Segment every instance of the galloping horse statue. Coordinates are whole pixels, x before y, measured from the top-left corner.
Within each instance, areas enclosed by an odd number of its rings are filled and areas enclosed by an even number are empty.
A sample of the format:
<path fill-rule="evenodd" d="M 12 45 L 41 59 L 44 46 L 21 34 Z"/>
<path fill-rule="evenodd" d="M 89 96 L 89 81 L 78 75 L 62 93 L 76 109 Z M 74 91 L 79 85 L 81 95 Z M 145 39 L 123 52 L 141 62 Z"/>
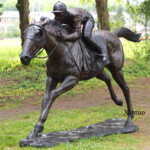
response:
<path fill-rule="evenodd" d="M 98 79 L 103 80 L 107 85 L 112 99 L 117 105 L 122 106 L 123 104 L 122 100 L 117 98 L 112 86 L 110 78 L 104 71 L 104 67 L 107 67 L 110 72 L 115 80 L 122 90 L 127 104 L 128 117 L 124 127 L 129 127 L 132 125 L 131 121 L 134 116 L 133 111 L 130 95 L 129 89 L 124 79 L 122 69 L 124 62 L 124 56 L 123 47 L 119 37 L 123 37 L 130 41 L 138 42 L 141 34 L 137 34 L 133 32 L 127 28 L 120 28 L 111 33 L 112 32 L 106 31 L 93 31 L 93 37 L 98 43 L 100 35 L 104 40 L 107 47 L 110 63 L 106 65 L 101 63 L 101 58 L 97 56 L 91 46 L 86 43 L 83 39 L 72 42 L 60 41 L 59 37 L 61 33 L 69 34 L 73 31 L 68 27 L 62 26 L 60 23 L 54 20 L 50 20 L 48 25 L 44 26 L 44 27 L 39 24 L 41 23 L 35 23 L 28 26 L 24 33 L 24 43 L 22 52 L 20 56 L 21 62 L 25 65 L 29 65 L 32 58 L 36 57 L 39 53 L 41 48 L 45 48 L 48 58 L 46 63 L 47 69 L 47 77 L 46 90 L 45 95 L 43 99 L 41 113 L 40 117 L 33 131 L 31 131 L 27 138 L 29 139 L 33 138 L 38 137 L 38 133 L 42 132 L 44 128 L 43 124 L 46 120 L 51 106 L 56 98 L 65 92 L 75 87 L 79 81 L 84 80 L 88 80 L 94 77 Z M 61 83 L 59 87 L 57 87 L 57 83 Z"/>

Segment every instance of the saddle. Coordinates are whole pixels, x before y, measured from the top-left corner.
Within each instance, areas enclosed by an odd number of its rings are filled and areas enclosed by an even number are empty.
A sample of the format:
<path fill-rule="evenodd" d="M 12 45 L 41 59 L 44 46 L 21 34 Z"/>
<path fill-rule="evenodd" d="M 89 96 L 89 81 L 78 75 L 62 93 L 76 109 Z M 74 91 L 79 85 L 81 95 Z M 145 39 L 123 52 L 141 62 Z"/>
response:
<path fill-rule="evenodd" d="M 87 42 L 82 36 L 78 41 L 81 47 L 83 55 L 83 68 L 80 68 L 80 70 L 87 72 L 92 72 L 103 69 L 106 64 L 106 62 L 103 62 L 102 59 L 101 54 L 97 53 L 94 47 Z M 63 27 L 62 28 L 67 30 L 67 31 L 71 30 L 69 31 L 72 32 L 72 28 L 71 28 L 67 25 L 63 25 Z M 77 57 L 79 56 L 71 55 L 73 56 L 75 61 L 76 61 L 76 63 L 78 66 L 79 67 L 78 63 L 78 59 Z M 93 38 L 94 38 L 96 42 L 100 42 L 97 37 L 96 35 L 95 37 L 93 33 Z"/>
<path fill-rule="evenodd" d="M 103 62 L 102 59 L 101 54 L 97 53 L 94 48 L 94 47 L 90 45 L 87 41 L 84 40 L 84 38 L 81 38 L 79 41 L 82 51 L 83 55 L 83 66 L 82 70 L 87 72 L 88 71 L 93 72 L 98 70 L 102 70 L 106 64 L 106 62 Z"/>

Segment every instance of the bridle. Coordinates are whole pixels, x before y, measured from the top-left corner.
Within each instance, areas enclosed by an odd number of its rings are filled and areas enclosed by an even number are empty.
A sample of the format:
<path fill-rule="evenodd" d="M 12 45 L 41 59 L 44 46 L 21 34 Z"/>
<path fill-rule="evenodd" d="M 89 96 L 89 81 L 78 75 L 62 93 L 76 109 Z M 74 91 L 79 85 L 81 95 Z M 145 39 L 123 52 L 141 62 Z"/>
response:
<path fill-rule="evenodd" d="M 58 41 L 52 50 L 47 56 L 43 57 L 38 57 L 38 55 L 39 55 L 44 51 L 42 50 L 46 50 L 43 48 L 46 42 L 46 33 L 43 26 L 38 24 L 32 24 L 28 26 L 35 26 L 39 27 L 43 34 L 41 38 L 37 39 L 34 34 L 26 34 L 28 35 L 24 38 L 26 39 L 30 39 L 31 40 L 38 45 L 38 47 L 36 51 L 32 54 L 31 58 L 47 58 L 51 56 L 52 54 L 56 49 L 58 45 Z M 27 32 L 26 29 L 25 32 Z"/>

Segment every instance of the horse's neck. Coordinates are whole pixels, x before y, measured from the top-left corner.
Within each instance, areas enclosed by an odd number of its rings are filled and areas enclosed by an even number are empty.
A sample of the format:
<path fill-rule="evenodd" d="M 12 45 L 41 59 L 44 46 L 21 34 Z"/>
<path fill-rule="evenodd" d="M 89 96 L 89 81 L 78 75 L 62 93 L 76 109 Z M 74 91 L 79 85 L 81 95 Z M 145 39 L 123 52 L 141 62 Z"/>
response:
<path fill-rule="evenodd" d="M 58 41 L 57 36 L 56 38 L 56 34 L 55 36 L 51 34 L 50 33 L 47 37 L 46 46 L 45 44 L 45 49 L 47 53 L 47 56 L 48 54 L 50 58 L 57 59 L 61 56 L 64 51 L 64 48 L 62 42 Z"/>
<path fill-rule="evenodd" d="M 55 30 L 47 25 L 47 26 L 44 27 L 46 32 L 46 42 L 45 47 L 44 47 L 46 51 L 48 54 L 52 52 L 51 51 L 56 44 L 57 42 L 57 36 Z"/>
<path fill-rule="evenodd" d="M 57 58 L 61 56 L 60 55 L 62 56 L 65 50 L 66 44 L 68 45 L 71 42 L 67 43 L 64 43 L 60 41 L 58 41 L 58 35 L 56 27 L 55 27 L 48 25 L 46 27 L 45 25 L 45 30 L 47 35 L 47 39 L 45 48 L 48 55 L 52 53 L 53 53 L 53 57 Z M 61 31 L 64 32 L 62 33 L 68 34 L 66 29 L 65 29 Z"/>

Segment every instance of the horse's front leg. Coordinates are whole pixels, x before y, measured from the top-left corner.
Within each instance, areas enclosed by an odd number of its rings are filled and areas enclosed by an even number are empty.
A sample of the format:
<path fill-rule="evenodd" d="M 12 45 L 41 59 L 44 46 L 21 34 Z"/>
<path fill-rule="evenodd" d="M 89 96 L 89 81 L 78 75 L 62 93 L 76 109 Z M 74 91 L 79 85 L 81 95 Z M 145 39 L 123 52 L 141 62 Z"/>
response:
<path fill-rule="evenodd" d="M 41 113 L 46 106 L 49 100 L 49 95 L 52 90 L 56 88 L 58 82 L 51 77 L 49 75 L 47 78 L 46 87 L 46 91 L 43 99 Z M 32 131 L 31 132 L 28 136 L 27 138 L 33 138 L 38 136 L 37 133 L 39 133 L 43 131 L 43 124 L 41 123 L 37 123 L 37 125 L 36 125 L 34 130 Z"/>
<path fill-rule="evenodd" d="M 49 99 L 49 95 L 52 90 L 55 89 L 58 83 L 56 80 L 51 77 L 48 76 L 46 84 L 46 90 L 43 100 L 42 105 L 42 109 L 44 109 L 47 104 L 47 103 Z M 42 111 L 42 110 L 41 109 L 41 111 Z"/>
<path fill-rule="evenodd" d="M 33 138 L 38 136 L 38 132 L 39 133 L 43 131 L 43 124 L 46 120 L 51 106 L 54 101 L 58 96 L 67 91 L 71 89 L 78 83 L 79 79 L 77 77 L 73 76 L 69 75 L 71 76 L 67 76 L 62 83 L 58 88 L 52 90 L 49 95 L 48 97 L 48 101 L 46 103 L 44 102 L 42 106 L 41 116 L 40 116 L 39 120 L 34 129 L 29 135 L 28 138 Z"/>

